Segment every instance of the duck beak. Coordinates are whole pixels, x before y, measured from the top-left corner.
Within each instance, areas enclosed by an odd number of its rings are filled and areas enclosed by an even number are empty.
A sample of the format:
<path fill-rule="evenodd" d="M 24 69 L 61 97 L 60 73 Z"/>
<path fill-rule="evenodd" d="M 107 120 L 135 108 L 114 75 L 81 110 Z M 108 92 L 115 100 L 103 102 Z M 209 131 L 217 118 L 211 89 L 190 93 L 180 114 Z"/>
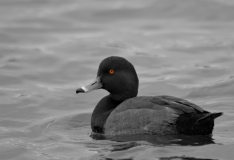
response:
<path fill-rule="evenodd" d="M 84 93 L 88 92 L 102 88 L 103 85 L 102 84 L 100 80 L 100 77 L 97 77 L 94 81 L 94 82 L 90 84 L 77 89 L 76 91 L 77 95 L 79 93 Z"/>

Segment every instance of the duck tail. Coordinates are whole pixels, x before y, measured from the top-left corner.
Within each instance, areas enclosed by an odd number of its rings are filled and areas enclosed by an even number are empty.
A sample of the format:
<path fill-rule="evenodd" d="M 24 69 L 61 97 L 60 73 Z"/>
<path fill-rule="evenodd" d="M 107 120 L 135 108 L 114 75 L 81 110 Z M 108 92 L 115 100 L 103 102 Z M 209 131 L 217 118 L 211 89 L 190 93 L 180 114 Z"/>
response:
<path fill-rule="evenodd" d="M 219 113 L 209 113 L 202 117 L 196 121 L 197 123 L 207 121 L 212 121 L 216 118 L 224 114 L 221 112 L 217 112 Z"/>

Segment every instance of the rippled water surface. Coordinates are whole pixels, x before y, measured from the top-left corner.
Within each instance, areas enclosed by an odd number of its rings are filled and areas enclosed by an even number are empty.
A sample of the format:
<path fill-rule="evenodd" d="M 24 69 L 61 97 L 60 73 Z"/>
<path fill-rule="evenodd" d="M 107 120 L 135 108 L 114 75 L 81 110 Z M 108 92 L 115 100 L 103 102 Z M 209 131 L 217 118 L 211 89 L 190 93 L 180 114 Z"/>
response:
<path fill-rule="evenodd" d="M 234 4 L 233 0 L 98 0 L 0 0 L 0 159 L 35 160 L 116 159 L 122 159 L 197 160 L 211 160 L 216 159 L 233 160 L 234 154 L 234 69 Z M 95 77 L 100 60 L 111 55 L 123 56 L 133 63 L 137 71 L 140 82 L 139 95 L 171 95 L 184 98 L 201 106 L 206 110 L 213 112 L 224 112 L 223 116 L 217 119 L 212 138 L 197 136 L 133 136 L 111 137 L 107 139 L 100 137 L 91 137 L 90 118 L 92 111 L 97 103 L 108 92 L 100 90 L 85 94 L 76 95 L 75 91 L 78 87 L 91 82 Z"/>

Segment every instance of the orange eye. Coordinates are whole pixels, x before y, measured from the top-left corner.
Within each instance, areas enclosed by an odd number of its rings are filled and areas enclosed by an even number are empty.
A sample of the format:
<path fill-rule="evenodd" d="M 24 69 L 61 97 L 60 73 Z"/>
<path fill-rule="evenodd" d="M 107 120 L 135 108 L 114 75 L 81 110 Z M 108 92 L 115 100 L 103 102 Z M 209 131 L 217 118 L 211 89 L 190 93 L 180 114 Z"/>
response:
<path fill-rule="evenodd" d="M 114 74 L 114 70 L 109 70 L 109 74 Z"/>

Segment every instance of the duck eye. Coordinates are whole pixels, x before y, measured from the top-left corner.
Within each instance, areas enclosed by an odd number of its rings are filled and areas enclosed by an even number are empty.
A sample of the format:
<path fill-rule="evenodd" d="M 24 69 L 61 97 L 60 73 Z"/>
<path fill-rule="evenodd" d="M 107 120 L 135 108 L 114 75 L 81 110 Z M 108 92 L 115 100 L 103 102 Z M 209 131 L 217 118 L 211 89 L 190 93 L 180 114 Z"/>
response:
<path fill-rule="evenodd" d="M 109 70 L 109 74 L 114 74 L 114 70 Z"/>

